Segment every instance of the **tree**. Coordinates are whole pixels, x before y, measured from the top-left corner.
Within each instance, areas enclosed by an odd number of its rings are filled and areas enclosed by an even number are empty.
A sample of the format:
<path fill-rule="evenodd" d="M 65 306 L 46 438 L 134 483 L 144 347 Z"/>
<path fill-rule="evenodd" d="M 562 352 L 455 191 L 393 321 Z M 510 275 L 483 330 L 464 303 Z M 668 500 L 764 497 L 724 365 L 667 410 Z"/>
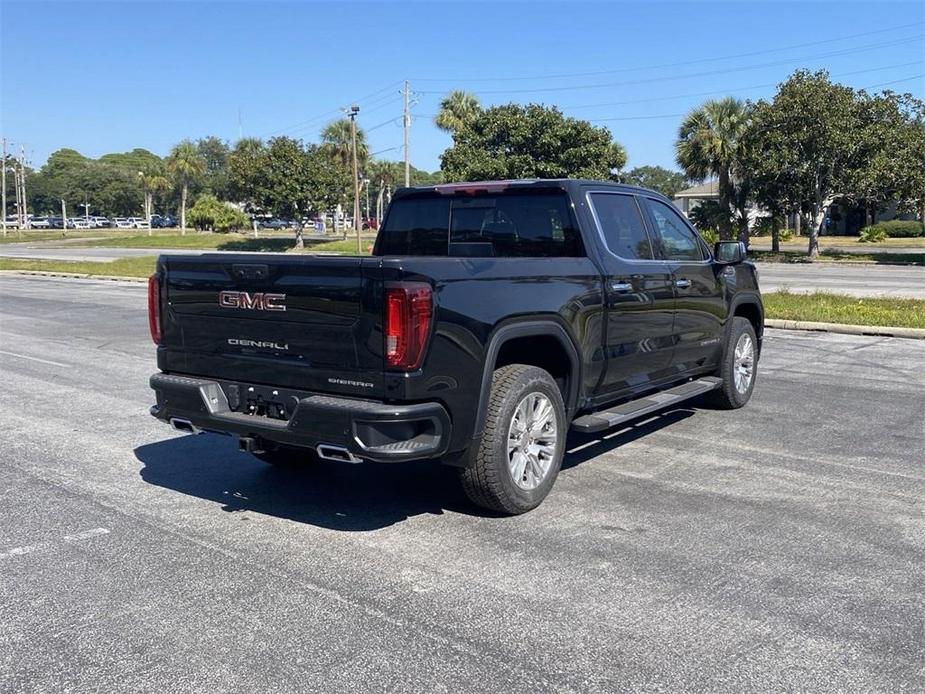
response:
<path fill-rule="evenodd" d="M 818 255 L 818 233 L 823 222 L 825 209 L 835 195 L 841 194 L 850 188 L 852 172 L 859 164 L 859 155 L 862 151 L 861 124 L 856 94 L 851 88 L 832 83 L 825 71 L 813 72 L 799 70 L 778 87 L 772 102 L 758 102 L 756 122 L 748 139 L 754 150 L 746 157 L 765 171 L 756 178 L 755 187 L 764 205 L 771 209 L 794 204 L 801 213 L 811 215 L 808 254 L 812 257 Z"/>
<path fill-rule="evenodd" d="M 622 147 L 614 141 L 608 129 L 593 126 L 586 121 L 565 117 L 559 109 L 535 104 L 526 105 L 508 104 L 482 110 L 467 127 L 454 133 L 454 144 L 441 155 L 442 170 L 447 181 L 531 178 L 587 178 L 606 179 L 626 164 L 626 154 Z"/>
<path fill-rule="evenodd" d="M 254 138 L 243 138 L 236 143 L 228 158 L 229 196 L 233 199 L 252 207 L 258 205 L 260 183 L 259 179 L 262 159 L 265 155 L 265 145 L 261 140 Z"/>
<path fill-rule="evenodd" d="M 230 152 L 228 144 L 214 135 L 199 139 L 196 143 L 196 147 L 205 164 L 205 170 L 203 178 L 203 186 L 205 191 L 211 193 L 220 199 L 227 199 L 229 192 L 229 182 L 228 163 Z"/>
<path fill-rule="evenodd" d="M 144 213 L 148 223 L 148 234 L 152 235 L 151 221 L 151 217 L 153 213 L 153 201 L 154 197 L 157 193 L 165 191 L 169 189 L 171 184 L 169 179 L 165 176 L 161 166 L 149 169 L 140 173 L 145 196 L 144 203 Z"/>
<path fill-rule="evenodd" d="M 917 212 L 925 220 L 925 121 L 925 103 L 909 94 L 900 95 L 888 92 L 872 96 L 862 92 L 857 95 L 859 145 L 855 161 L 847 173 L 846 196 L 863 203 L 870 216 L 870 224 L 875 222 L 876 212 L 892 201 L 898 202 L 901 208 Z"/>
<path fill-rule="evenodd" d="M 474 94 L 460 90 L 453 90 L 441 100 L 438 113 L 434 119 L 434 123 L 439 129 L 452 134 L 471 124 L 481 112 L 481 107 L 478 100 Z"/>
<path fill-rule="evenodd" d="M 740 238 L 747 242 L 748 236 L 747 197 L 745 191 L 743 170 L 740 161 L 742 157 L 741 142 L 748 124 L 749 110 L 745 103 L 733 98 L 706 101 L 682 121 L 675 147 L 677 161 L 689 178 L 700 180 L 712 175 L 718 178 L 719 204 L 729 211 L 729 221 L 724 221 L 719 229 L 721 239 L 727 240 L 732 238 L 732 218 L 738 217 Z"/>
<path fill-rule="evenodd" d="M 347 169 L 352 169 L 352 136 L 350 119 L 344 118 L 329 123 L 321 133 L 321 139 L 322 147 L 330 154 L 331 158 Z M 357 152 L 357 158 L 360 169 L 364 167 L 369 156 L 369 152 L 364 131 L 358 126 L 356 130 Z"/>
<path fill-rule="evenodd" d="M 630 170 L 623 178 L 624 182 L 658 191 L 667 197 L 672 198 L 678 192 L 689 186 L 690 182 L 683 173 L 666 169 L 660 166 L 641 166 Z"/>
<path fill-rule="evenodd" d="M 223 232 L 245 228 L 248 224 L 248 216 L 228 203 L 221 201 L 216 197 L 208 192 L 199 196 L 189 212 L 190 221 L 200 230 L 208 229 L 212 231 Z"/>
<path fill-rule="evenodd" d="M 168 170 L 174 175 L 176 181 L 181 188 L 181 234 L 185 234 L 186 228 L 186 217 L 187 199 L 190 183 L 205 172 L 205 163 L 195 145 L 190 140 L 183 140 L 172 149 L 167 161 Z"/>

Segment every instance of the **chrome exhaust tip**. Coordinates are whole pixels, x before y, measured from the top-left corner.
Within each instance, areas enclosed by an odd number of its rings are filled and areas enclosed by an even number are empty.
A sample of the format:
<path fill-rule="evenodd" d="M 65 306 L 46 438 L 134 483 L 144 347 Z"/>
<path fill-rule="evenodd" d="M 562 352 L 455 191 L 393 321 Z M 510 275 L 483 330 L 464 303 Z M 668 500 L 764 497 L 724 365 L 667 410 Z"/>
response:
<path fill-rule="evenodd" d="M 198 434 L 201 430 L 190 422 L 189 420 L 175 417 L 171 417 L 168 422 L 170 426 L 176 430 L 186 433 L 194 434 Z"/>
<path fill-rule="evenodd" d="M 318 444 L 315 450 L 320 459 L 349 463 L 354 464 L 363 462 L 362 460 L 351 453 L 346 447 L 327 444 Z"/>

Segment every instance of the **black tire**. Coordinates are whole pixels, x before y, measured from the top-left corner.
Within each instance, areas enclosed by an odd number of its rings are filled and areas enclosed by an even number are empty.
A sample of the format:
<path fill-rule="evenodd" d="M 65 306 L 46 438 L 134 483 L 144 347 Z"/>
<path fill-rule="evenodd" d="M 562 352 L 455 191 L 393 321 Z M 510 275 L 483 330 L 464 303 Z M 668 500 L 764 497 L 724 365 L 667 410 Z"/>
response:
<path fill-rule="evenodd" d="M 515 364 L 497 369 L 493 374 L 485 422 L 481 436 L 468 453 L 467 466 L 460 471 L 462 486 L 468 498 L 481 507 L 508 514 L 520 514 L 536 508 L 544 499 L 552 488 L 559 471 L 564 453 L 568 425 L 566 421 L 564 404 L 558 386 L 549 373 L 534 366 Z M 532 394 L 541 394 L 552 406 L 551 420 L 555 427 L 555 441 L 548 444 L 551 453 L 543 458 L 549 464 L 540 481 L 530 490 L 515 483 L 508 450 L 508 439 L 516 409 Z M 527 474 L 525 462 L 521 480 L 524 484 Z M 544 398 L 537 398 L 542 404 Z"/>
<path fill-rule="evenodd" d="M 267 448 L 263 451 L 251 454 L 258 459 L 277 468 L 288 469 L 297 469 L 310 465 L 319 459 L 316 452 L 309 448 L 291 447 L 278 444 L 271 445 L 267 443 Z"/>
<path fill-rule="evenodd" d="M 714 406 L 721 409 L 735 409 L 743 407 L 749 400 L 753 392 L 757 376 L 757 341 L 754 329 L 750 321 L 742 317 L 734 317 L 728 334 L 721 365 L 717 373 L 723 382 L 721 387 L 708 395 L 708 401 Z M 750 340 L 752 348 L 751 375 L 746 388 L 737 387 L 736 374 L 739 369 L 736 356 L 736 349 L 744 335 Z"/>

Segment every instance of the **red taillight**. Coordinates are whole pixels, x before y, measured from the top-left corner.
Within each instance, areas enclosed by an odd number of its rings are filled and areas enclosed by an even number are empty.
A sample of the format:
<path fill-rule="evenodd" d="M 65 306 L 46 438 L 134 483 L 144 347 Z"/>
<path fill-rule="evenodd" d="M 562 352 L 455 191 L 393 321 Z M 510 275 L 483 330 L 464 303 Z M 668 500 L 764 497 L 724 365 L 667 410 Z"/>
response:
<path fill-rule="evenodd" d="M 433 310 L 432 291 L 430 285 L 414 283 L 404 283 L 385 287 L 384 334 L 386 362 L 388 367 L 411 371 L 419 367 L 423 359 L 431 324 Z"/>
<path fill-rule="evenodd" d="M 149 327 L 152 339 L 154 343 L 160 345 L 162 340 L 161 329 L 160 290 L 160 285 L 158 275 L 152 275 L 148 281 L 148 307 Z"/>

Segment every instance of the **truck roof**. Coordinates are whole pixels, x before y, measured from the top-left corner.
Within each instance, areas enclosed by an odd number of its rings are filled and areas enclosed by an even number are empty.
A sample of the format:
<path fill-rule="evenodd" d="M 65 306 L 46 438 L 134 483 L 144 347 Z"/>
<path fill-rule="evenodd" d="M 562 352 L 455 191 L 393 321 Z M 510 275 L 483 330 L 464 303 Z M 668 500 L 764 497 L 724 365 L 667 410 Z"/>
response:
<path fill-rule="evenodd" d="M 482 191 L 489 192 L 496 192 L 513 188 L 545 188 L 567 190 L 575 187 L 589 185 L 600 186 L 633 193 L 643 193 L 664 199 L 668 199 L 656 191 L 628 184 L 602 180 L 561 178 L 551 179 L 533 178 L 535 179 L 518 179 L 483 181 L 458 182 L 406 187 L 398 188 L 392 198 L 406 196 L 426 192 L 434 192 L 447 195 L 460 194 L 471 194 Z"/>

